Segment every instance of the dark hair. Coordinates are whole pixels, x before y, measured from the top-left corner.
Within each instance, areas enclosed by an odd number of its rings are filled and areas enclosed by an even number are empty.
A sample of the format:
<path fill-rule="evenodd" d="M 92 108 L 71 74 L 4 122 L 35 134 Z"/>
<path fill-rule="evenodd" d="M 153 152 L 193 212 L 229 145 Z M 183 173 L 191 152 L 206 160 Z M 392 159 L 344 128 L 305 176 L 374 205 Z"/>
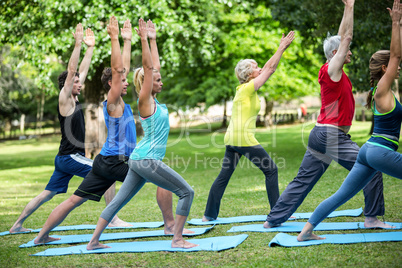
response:
<path fill-rule="evenodd" d="M 371 105 L 373 96 L 373 91 L 375 87 L 376 82 L 378 82 L 382 77 L 384 73 L 383 72 L 382 67 L 383 65 L 388 66 L 388 65 L 390 58 L 390 51 L 388 50 L 380 50 L 373 54 L 369 61 L 370 79 L 370 86 L 371 88 L 369 92 L 366 100 L 367 102 L 365 106 L 367 109 L 371 109 Z"/>
<path fill-rule="evenodd" d="M 58 76 L 58 80 L 59 90 L 62 90 L 64 86 L 68 73 L 68 71 L 64 71 Z M 79 77 L 79 73 L 77 71 L 75 74 L 76 77 Z"/>
<path fill-rule="evenodd" d="M 109 67 L 108 67 L 104 69 L 102 73 L 101 80 L 102 83 L 104 88 L 107 92 L 110 90 L 110 86 L 108 82 L 112 80 L 112 69 Z"/>

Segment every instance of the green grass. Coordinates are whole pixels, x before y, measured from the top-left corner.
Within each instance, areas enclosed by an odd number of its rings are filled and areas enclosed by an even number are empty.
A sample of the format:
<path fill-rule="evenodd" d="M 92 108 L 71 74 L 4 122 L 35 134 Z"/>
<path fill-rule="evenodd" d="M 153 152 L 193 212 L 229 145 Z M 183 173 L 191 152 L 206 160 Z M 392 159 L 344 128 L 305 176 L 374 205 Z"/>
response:
<path fill-rule="evenodd" d="M 32 248 L 18 248 L 18 246 L 33 239 L 37 234 L 25 234 L 4 236 L 0 238 L 0 267 L 122 267 L 126 266 L 145 267 L 192 267 L 196 266 L 243 267 L 318 267 L 329 266 L 394 267 L 401 266 L 402 243 L 376 243 L 337 245 L 327 245 L 298 248 L 267 247 L 269 242 L 276 233 L 248 233 L 249 237 L 235 249 L 217 252 L 171 253 L 164 252 L 76 255 L 53 257 L 34 257 L 29 255 L 49 248 L 66 246 L 44 246 Z M 53 171 L 53 161 L 59 145 L 59 136 L 53 136 L 37 140 L 9 141 L 0 143 L 0 231 L 5 231 L 10 228 L 28 202 L 43 190 Z M 200 218 L 203 214 L 210 186 L 218 174 L 224 152 L 222 132 L 202 132 L 202 126 L 183 134 L 175 129 L 170 136 L 165 162 L 182 175 L 195 191 L 195 196 L 189 218 Z M 309 132 L 314 125 L 310 123 L 302 125 L 286 126 L 270 129 L 258 129 L 256 137 L 279 166 L 279 185 L 281 193 L 296 174 L 304 154 Z M 227 188 L 222 201 L 220 217 L 267 214 L 269 210 L 262 173 L 244 159 L 239 163 L 244 166 L 236 170 Z M 119 213 L 120 218 L 127 221 L 162 221 L 161 214 L 155 199 L 156 186 L 147 184 Z M 297 211 L 306 212 L 313 211 L 318 204 L 337 190 L 348 172 L 337 164 L 333 163 Z M 401 223 L 402 217 L 400 206 L 402 199 L 400 194 L 402 183 L 397 179 L 384 175 L 384 190 L 386 209 L 385 220 Z M 52 209 L 71 195 L 83 179 L 75 177 L 71 181 L 67 194 L 58 195 L 38 209 L 23 225 L 29 228 L 38 228 L 42 227 Z M 103 199 L 100 203 L 89 201 L 71 213 L 61 225 L 95 224 L 105 205 Z M 355 122 L 351 131 L 352 139 L 361 145 L 368 139 L 369 123 Z M 231 235 L 226 232 L 233 225 L 221 225 L 215 227 L 200 238 Z M 364 206 L 363 195 L 361 192 L 339 209 L 352 209 Z M 364 216 L 354 218 L 336 218 L 329 221 L 364 221 Z M 57 232 L 62 235 L 92 233 L 92 231 L 79 231 Z M 170 238 L 168 237 L 136 239 L 141 241 Z M 363 231 L 324 232 L 327 233 L 358 233 Z M 178 200 L 174 197 L 174 207 Z"/>

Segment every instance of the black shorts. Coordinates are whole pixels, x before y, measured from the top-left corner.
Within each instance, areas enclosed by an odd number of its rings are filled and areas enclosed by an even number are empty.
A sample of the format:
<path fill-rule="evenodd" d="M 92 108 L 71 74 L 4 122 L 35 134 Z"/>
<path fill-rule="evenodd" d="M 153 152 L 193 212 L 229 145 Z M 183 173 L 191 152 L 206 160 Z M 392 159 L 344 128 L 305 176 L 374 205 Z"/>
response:
<path fill-rule="evenodd" d="M 113 156 L 105 156 L 98 154 L 95 158 L 91 171 L 88 174 L 84 179 L 74 194 L 81 197 L 96 201 L 100 201 L 105 192 L 106 192 L 115 181 L 119 181 L 123 182 L 128 172 L 129 168 L 127 163 L 128 157 L 119 155 Z"/>

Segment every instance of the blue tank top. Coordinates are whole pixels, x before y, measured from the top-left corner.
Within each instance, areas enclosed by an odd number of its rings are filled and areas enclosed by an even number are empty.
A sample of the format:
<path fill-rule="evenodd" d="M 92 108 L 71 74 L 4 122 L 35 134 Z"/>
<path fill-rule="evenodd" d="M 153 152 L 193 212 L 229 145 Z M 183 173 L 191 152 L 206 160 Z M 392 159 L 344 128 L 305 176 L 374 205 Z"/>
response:
<path fill-rule="evenodd" d="M 100 154 L 104 156 L 110 156 L 121 155 L 130 156 L 136 145 L 136 128 L 134 119 L 132 111 L 130 105 L 125 103 L 124 111 L 122 116 L 118 118 L 111 117 L 108 113 L 107 108 L 107 100 L 103 102 L 103 111 L 106 124 L 107 128 L 107 137 L 106 141 L 103 146 Z"/>
<path fill-rule="evenodd" d="M 394 151 L 398 149 L 399 145 L 399 141 L 400 133 L 402 118 L 402 106 L 396 98 L 394 97 L 395 104 L 393 109 L 391 111 L 382 114 L 378 112 L 375 106 L 375 102 L 373 100 L 374 114 L 374 125 L 373 134 L 368 141 L 370 143 L 386 147 Z"/>
<path fill-rule="evenodd" d="M 141 123 L 144 131 L 144 137 L 138 144 L 131 155 L 129 159 L 137 160 L 148 159 L 163 160 L 166 152 L 166 146 L 168 138 L 169 130 L 170 130 L 168 109 L 165 104 L 160 104 L 155 98 L 156 105 L 156 109 L 154 113 L 150 116 L 146 118 L 140 118 Z"/>

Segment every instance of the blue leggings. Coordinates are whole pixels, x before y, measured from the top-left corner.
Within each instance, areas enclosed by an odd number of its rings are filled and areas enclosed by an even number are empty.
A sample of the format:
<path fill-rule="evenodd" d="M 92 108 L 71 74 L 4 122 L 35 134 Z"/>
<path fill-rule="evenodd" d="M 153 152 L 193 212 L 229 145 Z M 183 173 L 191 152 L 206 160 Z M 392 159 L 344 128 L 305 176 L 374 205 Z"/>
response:
<path fill-rule="evenodd" d="M 376 172 L 379 171 L 402 180 L 402 154 L 386 149 L 382 147 L 366 143 L 362 147 L 360 150 L 355 164 L 338 191 L 330 197 L 322 202 L 316 209 L 308 221 L 315 227 L 329 215 L 333 211 L 346 202 L 359 192 L 373 177 Z"/>
<path fill-rule="evenodd" d="M 132 198 L 143 186 L 148 180 L 160 187 L 175 193 L 179 198 L 176 210 L 176 215 L 188 216 L 194 195 L 194 192 L 190 185 L 176 172 L 161 161 L 152 159 L 138 160 L 129 159 L 128 166 L 129 164 L 129 171 L 118 193 L 109 205 L 105 208 L 100 217 L 110 222 L 120 209 L 126 205 Z"/>

